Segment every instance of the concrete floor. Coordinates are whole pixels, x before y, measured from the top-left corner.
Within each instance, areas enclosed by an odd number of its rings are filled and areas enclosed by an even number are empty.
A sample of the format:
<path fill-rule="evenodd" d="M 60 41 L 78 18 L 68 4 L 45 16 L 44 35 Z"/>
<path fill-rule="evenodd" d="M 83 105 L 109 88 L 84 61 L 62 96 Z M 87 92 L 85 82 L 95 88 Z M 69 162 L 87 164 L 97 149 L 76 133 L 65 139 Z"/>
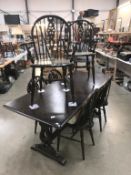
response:
<path fill-rule="evenodd" d="M 109 105 L 107 109 L 108 121 L 105 126 L 103 122 L 103 131 L 101 134 L 99 131 L 98 119 L 95 120 L 95 124 L 93 129 L 96 145 L 92 147 L 90 138 L 88 132 L 85 132 L 86 161 L 82 161 L 81 156 L 81 148 L 79 144 L 67 140 L 63 140 L 61 146 L 61 151 L 68 161 L 66 166 L 61 166 L 56 162 L 30 149 L 30 146 L 35 143 L 39 143 L 39 135 L 34 133 L 34 121 L 19 115 L 10 111 L 3 107 L 3 104 L 20 96 L 26 93 L 26 85 L 31 75 L 30 71 L 29 69 L 24 72 L 14 84 L 8 93 L 0 95 L 0 175 L 57 175 L 114 175 L 131 175 L 131 93 L 128 92 L 114 83 L 112 83 L 111 91 L 109 99 Z"/>

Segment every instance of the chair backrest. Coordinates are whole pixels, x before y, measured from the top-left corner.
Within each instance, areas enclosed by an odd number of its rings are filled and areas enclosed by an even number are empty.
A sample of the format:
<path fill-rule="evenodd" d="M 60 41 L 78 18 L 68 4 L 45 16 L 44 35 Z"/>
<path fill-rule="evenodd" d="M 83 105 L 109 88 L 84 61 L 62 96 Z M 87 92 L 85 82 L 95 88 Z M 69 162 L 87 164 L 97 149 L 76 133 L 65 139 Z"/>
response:
<path fill-rule="evenodd" d="M 76 48 L 75 46 L 76 51 L 94 51 L 95 47 L 94 49 L 94 29 L 92 23 L 88 22 L 90 21 L 84 20 L 75 20 L 77 21 L 69 22 L 69 23 L 71 35 L 71 42 L 73 43 L 73 47 L 75 44 Z"/>
<path fill-rule="evenodd" d="M 97 101 L 97 105 L 95 106 L 101 106 L 109 104 L 108 103 L 108 98 L 110 90 L 112 78 L 112 75 L 107 82 L 98 90 L 99 92 L 98 100 Z"/>
<path fill-rule="evenodd" d="M 92 127 L 93 123 L 93 117 L 94 113 L 97 100 L 98 96 L 98 90 L 94 90 L 92 93 L 84 103 L 79 114 L 79 118 L 78 116 L 77 120 L 75 124 L 77 130 L 78 129 L 85 127 L 85 126 Z"/>
<path fill-rule="evenodd" d="M 32 28 L 31 35 L 32 39 L 34 43 L 34 48 L 37 60 L 46 59 L 67 59 L 68 57 L 69 42 L 70 36 L 70 32 L 68 24 L 64 19 L 58 16 L 54 15 L 46 15 L 37 19 L 34 24 Z"/>

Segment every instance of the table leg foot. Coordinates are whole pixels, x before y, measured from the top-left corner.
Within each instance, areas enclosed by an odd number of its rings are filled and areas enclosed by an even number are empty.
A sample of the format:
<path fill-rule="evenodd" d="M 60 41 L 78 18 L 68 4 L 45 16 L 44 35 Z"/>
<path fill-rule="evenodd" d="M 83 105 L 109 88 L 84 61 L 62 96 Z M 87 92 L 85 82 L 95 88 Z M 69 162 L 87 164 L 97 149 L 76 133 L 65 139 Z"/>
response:
<path fill-rule="evenodd" d="M 62 165 L 65 165 L 66 164 L 66 160 L 63 158 L 65 157 L 63 157 L 57 152 L 55 150 L 51 145 L 45 144 L 36 144 L 32 146 L 31 149 L 39 152 L 47 157 L 48 157 L 56 161 Z"/>

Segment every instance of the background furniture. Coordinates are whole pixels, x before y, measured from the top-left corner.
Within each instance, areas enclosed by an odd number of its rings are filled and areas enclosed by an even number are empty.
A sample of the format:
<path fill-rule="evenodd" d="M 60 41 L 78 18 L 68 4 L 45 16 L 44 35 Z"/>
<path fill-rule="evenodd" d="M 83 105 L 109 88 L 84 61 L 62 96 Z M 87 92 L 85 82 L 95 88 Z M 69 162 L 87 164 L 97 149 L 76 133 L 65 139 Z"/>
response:
<path fill-rule="evenodd" d="M 25 60 L 23 61 L 27 60 L 27 51 L 24 51 L 20 53 L 15 53 L 15 55 L 11 55 L 11 56 L 6 58 L 2 57 L 2 56 L 1 54 L 0 63 L 1 78 L 0 89 L 0 93 L 4 93 L 7 92 L 17 78 L 18 78 L 19 74 L 19 62 Z"/>
<path fill-rule="evenodd" d="M 130 81 L 131 77 L 131 73 L 130 68 L 131 63 L 131 58 L 129 53 L 131 52 L 131 32 L 106 32 L 104 33 L 99 33 L 98 35 L 98 39 L 99 41 L 97 45 L 96 53 L 98 53 L 97 56 L 99 58 L 98 61 L 100 61 L 100 64 L 103 63 L 101 64 L 105 63 L 106 68 L 105 72 L 109 72 L 113 73 L 113 79 L 120 84 L 125 84 L 124 81 L 124 77 L 127 77 Z M 109 42 L 109 38 L 111 39 Z"/>

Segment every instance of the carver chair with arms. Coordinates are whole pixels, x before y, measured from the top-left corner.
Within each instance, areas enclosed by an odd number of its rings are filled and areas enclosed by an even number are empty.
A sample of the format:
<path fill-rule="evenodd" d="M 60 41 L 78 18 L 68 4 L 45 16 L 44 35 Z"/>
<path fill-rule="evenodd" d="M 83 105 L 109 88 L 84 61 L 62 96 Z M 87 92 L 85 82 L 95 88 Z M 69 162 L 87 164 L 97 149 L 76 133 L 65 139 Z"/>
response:
<path fill-rule="evenodd" d="M 69 43 L 70 36 L 70 32 L 68 24 L 64 19 L 58 16 L 54 15 L 46 15 L 37 19 L 34 24 L 32 28 L 31 34 L 34 45 L 35 57 L 34 64 L 32 64 L 32 69 L 33 69 L 32 73 L 32 77 L 35 77 L 35 71 L 39 69 L 40 86 L 40 90 L 42 90 L 42 82 L 44 82 L 49 83 L 49 82 L 57 80 L 61 78 L 64 82 L 66 89 L 66 76 L 67 68 L 70 68 L 72 64 L 70 61 L 68 54 L 69 52 L 69 47 L 70 41 Z M 48 68 L 48 72 L 47 77 L 46 79 L 44 72 L 46 67 L 46 72 Z M 56 68 L 62 68 L 62 71 L 56 71 Z"/>
<path fill-rule="evenodd" d="M 68 91 L 70 87 L 72 95 L 73 90 L 72 71 L 73 65 L 68 54 L 69 53 L 70 37 L 70 32 L 68 23 L 62 18 L 58 16 L 54 15 L 46 15 L 37 19 L 34 24 L 31 31 L 31 35 L 34 47 L 35 57 L 34 62 L 31 67 L 32 67 L 32 77 L 28 84 L 27 90 L 31 93 L 31 106 L 33 106 L 34 102 L 34 95 L 37 91 L 41 93 L 42 92 L 44 92 L 44 86 L 49 83 L 60 80 L 63 82 L 64 86 L 63 90 Z M 66 76 L 69 74 L 71 76 Z M 36 128 L 35 131 L 36 133 Z"/>

